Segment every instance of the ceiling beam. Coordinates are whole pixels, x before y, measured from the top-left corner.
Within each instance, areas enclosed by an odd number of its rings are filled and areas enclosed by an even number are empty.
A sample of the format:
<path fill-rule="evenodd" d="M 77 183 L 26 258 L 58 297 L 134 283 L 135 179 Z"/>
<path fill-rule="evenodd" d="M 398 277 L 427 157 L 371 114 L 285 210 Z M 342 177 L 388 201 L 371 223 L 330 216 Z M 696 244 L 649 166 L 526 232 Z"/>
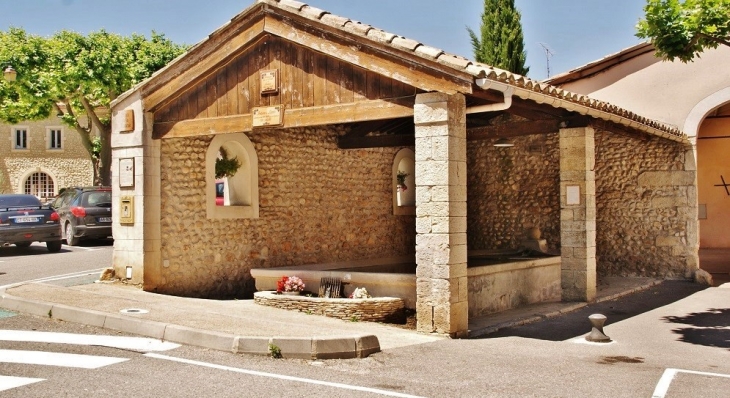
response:
<path fill-rule="evenodd" d="M 354 149 L 373 148 L 390 147 L 415 146 L 415 136 L 411 134 L 393 134 L 389 135 L 372 136 L 360 137 L 351 137 L 343 136 L 338 138 L 338 147 L 341 149 Z"/>
<path fill-rule="evenodd" d="M 590 117 L 576 117 L 562 120 L 550 119 L 511 122 L 492 126 L 471 128 L 467 129 L 467 140 L 474 140 L 491 139 L 501 137 L 513 137 L 537 134 L 556 133 L 562 128 L 587 127 L 589 122 Z"/>

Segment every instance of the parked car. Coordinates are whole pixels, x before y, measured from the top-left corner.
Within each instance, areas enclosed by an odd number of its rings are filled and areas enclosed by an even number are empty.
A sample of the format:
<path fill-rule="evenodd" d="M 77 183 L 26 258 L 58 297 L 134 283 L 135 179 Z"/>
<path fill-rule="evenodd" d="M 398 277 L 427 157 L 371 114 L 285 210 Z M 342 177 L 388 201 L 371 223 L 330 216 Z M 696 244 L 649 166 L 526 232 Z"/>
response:
<path fill-rule="evenodd" d="M 95 186 L 97 187 L 77 187 L 67 188 L 51 203 L 51 207 L 57 211 L 60 216 L 63 238 L 69 246 L 78 245 L 81 240 L 90 239 L 102 239 L 112 236 L 111 187 Z"/>
<path fill-rule="evenodd" d="M 5 246 L 13 244 L 21 248 L 29 247 L 32 242 L 45 242 L 48 250 L 52 252 L 60 252 L 62 245 L 62 238 L 59 214 L 48 206 L 42 205 L 39 199 L 33 195 L 17 194 L 1 194 L 0 199 L 0 246 Z"/>

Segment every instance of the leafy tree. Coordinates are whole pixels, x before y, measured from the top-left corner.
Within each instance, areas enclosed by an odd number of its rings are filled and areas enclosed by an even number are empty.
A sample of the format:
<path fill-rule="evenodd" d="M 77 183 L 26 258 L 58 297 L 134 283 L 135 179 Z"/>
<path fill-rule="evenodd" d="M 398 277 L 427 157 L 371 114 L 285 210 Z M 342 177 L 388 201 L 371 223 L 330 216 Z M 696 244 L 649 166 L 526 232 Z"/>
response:
<path fill-rule="evenodd" d="M 484 9 L 482 16 L 479 37 L 471 28 L 467 27 L 471 40 L 475 58 L 479 62 L 510 71 L 525 76 L 529 71 L 529 67 L 525 67 L 526 57 L 521 21 L 521 14 L 515 7 L 514 0 L 484 0 Z"/>
<path fill-rule="evenodd" d="M 676 57 L 683 62 L 688 62 L 699 56 L 702 51 L 709 48 L 717 48 L 719 44 L 730 46 L 730 0 L 686 0 L 682 3 L 678 0 L 647 0 L 644 10 L 645 18 L 638 23 L 636 36 L 650 40 L 656 48 L 657 55 L 673 61 Z"/>
<path fill-rule="evenodd" d="M 0 119 L 8 123 L 16 123 L 23 120 L 41 120 L 56 113 L 64 123 L 77 131 L 95 166 L 95 183 L 110 184 L 111 141 L 110 103 L 119 95 L 164 66 L 184 51 L 185 47 L 174 43 L 153 31 L 149 39 L 142 35 L 125 37 L 103 31 L 93 32 L 85 36 L 75 32 L 61 31 L 50 37 L 42 37 L 30 34 L 19 28 L 11 28 L 5 32 L 0 31 L 0 67 L 12 66 L 17 72 L 17 80 L 13 82 L 0 81 Z"/>

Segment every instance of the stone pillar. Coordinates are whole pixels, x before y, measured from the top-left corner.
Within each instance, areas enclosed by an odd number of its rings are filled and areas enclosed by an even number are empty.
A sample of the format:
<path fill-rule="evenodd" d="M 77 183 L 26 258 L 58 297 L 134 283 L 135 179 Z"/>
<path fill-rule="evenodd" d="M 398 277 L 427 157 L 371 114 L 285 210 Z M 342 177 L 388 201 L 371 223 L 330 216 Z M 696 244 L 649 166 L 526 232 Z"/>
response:
<path fill-rule="evenodd" d="M 595 161 L 594 131 L 591 127 L 561 129 L 559 133 L 560 157 L 561 227 L 561 284 L 563 301 L 594 301 L 596 296 L 596 236 Z"/>
<path fill-rule="evenodd" d="M 132 268 L 131 282 L 136 284 L 143 283 L 145 290 L 153 290 L 159 277 L 160 258 L 160 141 L 152 139 L 153 114 L 144 112 L 144 103 L 137 92 L 114 106 L 112 112 L 112 203 L 114 248 L 112 262 L 117 277 L 125 278 L 127 266 Z M 133 221 L 121 223 L 121 198 L 132 198 L 133 206 Z M 133 184 L 129 183 L 130 170 L 121 170 L 120 165 L 128 166 L 131 161 L 133 165 Z M 133 129 L 129 131 L 128 115 L 133 117 Z"/>
<path fill-rule="evenodd" d="M 454 337 L 466 337 L 468 330 L 468 307 L 466 221 L 466 131 L 465 100 L 462 94 L 425 93 L 417 95 L 414 107 L 415 141 L 416 228 L 417 296 L 417 328 L 418 332 L 445 334 Z"/>

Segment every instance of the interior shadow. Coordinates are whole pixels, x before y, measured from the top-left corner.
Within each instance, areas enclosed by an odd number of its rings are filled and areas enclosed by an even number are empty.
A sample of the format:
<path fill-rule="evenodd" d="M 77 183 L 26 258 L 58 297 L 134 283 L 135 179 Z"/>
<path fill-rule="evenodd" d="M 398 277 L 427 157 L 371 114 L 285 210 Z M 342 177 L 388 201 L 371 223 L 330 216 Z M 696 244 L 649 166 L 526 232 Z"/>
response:
<path fill-rule="evenodd" d="M 519 326 L 501 329 L 482 338 L 495 338 L 512 336 L 553 341 L 562 341 L 589 333 L 592 328 L 587 316 L 598 313 L 607 316 L 606 326 L 635 316 L 682 299 L 706 288 L 707 287 L 687 281 L 665 281 L 648 289 L 634 293 L 612 300 L 588 305 L 578 310 L 540 321 Z"/>

